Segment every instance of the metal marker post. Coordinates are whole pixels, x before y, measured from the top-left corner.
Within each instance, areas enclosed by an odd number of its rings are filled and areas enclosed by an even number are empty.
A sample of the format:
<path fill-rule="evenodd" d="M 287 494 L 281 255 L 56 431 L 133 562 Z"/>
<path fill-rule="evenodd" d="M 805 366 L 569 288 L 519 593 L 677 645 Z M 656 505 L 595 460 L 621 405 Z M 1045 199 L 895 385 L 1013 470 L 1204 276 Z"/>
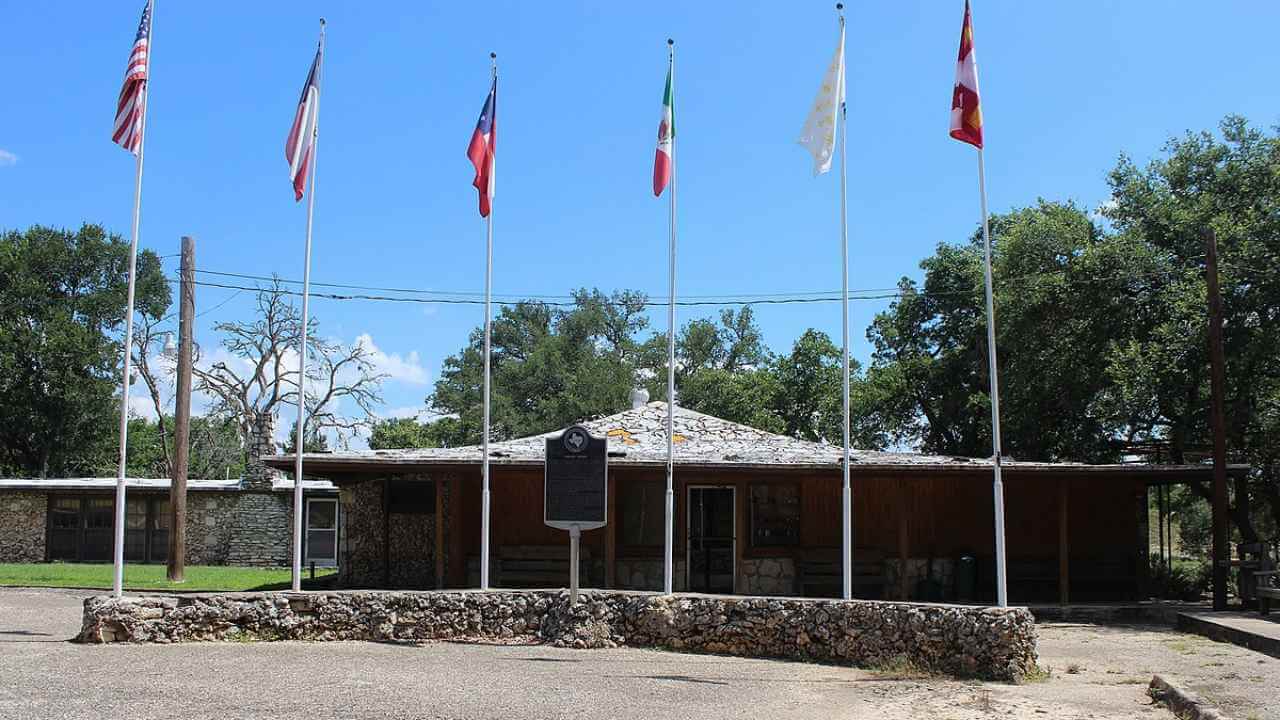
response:
<path fill-rule="evenodd" d="M 569 528 L 570 538 L 570 606 L 576 606 L 578 601 L 579 589 L 579 555 L 581 528 L 576 525 Z"/>

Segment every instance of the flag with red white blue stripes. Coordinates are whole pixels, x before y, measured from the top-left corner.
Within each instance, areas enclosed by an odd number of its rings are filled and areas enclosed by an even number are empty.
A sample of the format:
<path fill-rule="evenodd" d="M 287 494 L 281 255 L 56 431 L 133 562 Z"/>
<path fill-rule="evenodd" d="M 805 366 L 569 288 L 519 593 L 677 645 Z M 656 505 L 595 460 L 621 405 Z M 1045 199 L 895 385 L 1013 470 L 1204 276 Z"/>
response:
<path fill-rule="evenodd" d="M 134 44 L 131 51 L 123 84 L 119 97 L 112 138 L 114 142 L 135 155 L 139 154 L 142 145 L 143 125 L 149 69 L 149 50 L 152 14 L 152 2 L 148 0 L 144 8 Z"/>
<path fill-rule="evenodd" d="M 290 167 L 290 177 L 295 193 L 295 201 L 301 201 L 303 194 L 312 163 L 317 126 L 318 106 L 320 87 L 321 50 L 318 48 L 301 95 L 295 117 L 286 140 L 285 155 Z"/>

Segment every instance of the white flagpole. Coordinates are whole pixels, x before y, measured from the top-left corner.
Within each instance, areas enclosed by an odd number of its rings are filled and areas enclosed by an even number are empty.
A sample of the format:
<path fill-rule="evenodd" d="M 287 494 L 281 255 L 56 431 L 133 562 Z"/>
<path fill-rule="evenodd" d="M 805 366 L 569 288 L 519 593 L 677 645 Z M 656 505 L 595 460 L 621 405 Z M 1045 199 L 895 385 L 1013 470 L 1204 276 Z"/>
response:
<path fill-rule="evenodd" d="M 850 359 L 849 334 L 849 272 L 847 216 L 847 124 L 845 75 L 843 47 L 845 22 L 843 14 L 843 4 L 837 3 L 841 34 L 840 100 L 841 188 L 841 203 L 840 207 L 842 252 L 842 312 L 843 366 L 842 370 L 843 446 L 842 481 L 842 559 L 843 599 L 852 599 L 852 572 L 853 568 L 852 537 L 852 498 L 850 474 Z"/>
<path fill-rule="evenodd" d="M 486 219 L 486 245 L 484 347 L 483 408 L 482 460 L 482 512 L 480 582 L 482 591 L 490 589 L 489 565 L 490 561 L 491 505 L 489 445 L 490 441 L 491 353 L 491 297 L 493 242 L 493 198 L 490 192 L 490 211 Z M 491 138 L 496 136 L 496 90 L 491 117 Z M 496 53 L 490 53 L 492 79 L 496 82 Z M 489 169 L 490 189 L 493 184 L 493 166 Z"/>
<path fill-rule="evenodd" d="M 988 355 L 991 396 L 993 462 L 993 493 L 995 520 L 995 539 L 997 590 L 997 604 L 1001 607 L 1007 606 L 1007 596 L 1002 458 L 997 361 L 990 233 L 985 180 L 984 149 L 978 148 L 978 172 L 980 191 L 984 244 L 985 297 L 986 304 Z"/>
<path fill-rule="evenodd" d="M 295 464 L 293 508 L 292 592 L 301 592 L 303 501 L 303 460 L 305 436 L 305 393 L 309 308 L 309 281 L 311 258 L 314 200 L 317 175 L 319 112 L 323 72 L 323 57 L 325 37 L 325 20 L 321 17 L 320 24 L 319 58 L 317 65 L 317 94 L 315 102 L 315 118 L 311 151 L 311 171 L 306 228 L 306 237 L 304 257 L 303 288 L 299 352 L 296 431 L 295 442 Z"/>
<path fill-rule="evenodd" d="M 667 411 L 666 424 L 667 446 L 664 553 L 664 593 L 673 594 L 674 557 L 674 425 L 675 386 L 676 266 L 676 175 L 674 121 L 674 41 L 668 38 L 669 54 L 669 71 L 671 78 L 671 103 L 672 123 L 670 145 L 671 169 L 669 215 L 669 275 Z"/>
<path fill-rule="evenodd" d="M 139 239 L 140 209 L 147 113 L 149 108 L 150 62 L 153 47 L 154 3 L 150 3 L 150 18 L 147 30 L 147 70 L 146 83 L 142 89 L 142 112 L 139 145 L 136 161 L 135 186 L 127 286 L 127 305 L 125 317 L 125 330 L 119 435 L 119 457 L 115 501 L 113 577 L 113 596 L 119 598 L 123 593 L 123 583 L 126 504 L 126 481 L 128 418 L 135 290 L 136 258 Z"/>

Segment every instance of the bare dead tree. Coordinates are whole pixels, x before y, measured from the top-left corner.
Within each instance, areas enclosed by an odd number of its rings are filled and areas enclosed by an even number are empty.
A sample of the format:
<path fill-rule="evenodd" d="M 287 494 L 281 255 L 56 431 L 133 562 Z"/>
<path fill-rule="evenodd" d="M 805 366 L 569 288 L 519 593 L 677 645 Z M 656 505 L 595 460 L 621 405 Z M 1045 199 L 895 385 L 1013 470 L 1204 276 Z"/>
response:
<path fill-rule="evenodd" d="M 158 328 L 166 318 L 153 317 L 145 313 L 136 313 L 132 353 L 133 367 L 145 385 L 157 416 L 158 434 L 163 451 L 162 460 L 164 466 L 153 469 L 158 477 L 170 477 L 172 467 L 172 450 L 166 416 L 167 403 L 163 395 L 161 384 L 162 375 L 172 375 L 174 371 L 172 364 L 161 360 L 158 367 L 152 363 L 155 351 L 163 348 L 164 334 Z"/>
<path fill-rule="evenodd" d="M 260 288 L 257 295 L 257 318 L 250 322 L 223 322 L 214 327 L 223 335 L 221 346 L 233 360 L 213 363 L 206 369 L 196 363 L 197 390 L 214 398 L 213 412 L 234 418 L 245 447 L 252 447 L 259 420 L 297 402 L 298 378 L 296 351 L 301 330 L 300 314 L 289 298 L 292 293 L 276 279 L 270 287 Z M 382 403 L 381 384 L 386 375 L 377 373 L 368 349 L 359 343 L 349 346 L 321 338 L 314 317 L 308 322 L 308 354 L 305 403 L 308 412 L 304 432 L 333 431 L 341 446 L 372 422 L 375 408 Z M 342 409 L 343 402 L 353 403 L 355 412 L 346 415 Z"/>

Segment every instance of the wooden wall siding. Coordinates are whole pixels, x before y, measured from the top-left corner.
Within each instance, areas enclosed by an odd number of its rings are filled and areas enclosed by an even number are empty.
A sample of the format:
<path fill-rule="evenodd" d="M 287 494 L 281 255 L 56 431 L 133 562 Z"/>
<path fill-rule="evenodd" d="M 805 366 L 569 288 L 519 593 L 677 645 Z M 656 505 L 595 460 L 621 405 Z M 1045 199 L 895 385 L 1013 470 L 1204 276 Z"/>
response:
<path fill-rule="evenodd" d="M 950 558 L 969 553 L 989 562 L 994 553 L 994 523 L 990 475 L 984 472 L 965 475 L 946 473 L 929 476 L 901 473 L 853 477 L 854 546 L 882 551 L 886 558 L 897 558 L 900 545 L 900 519 L 907 516 L 906 541 L 912 558 Z M 737 489 L 739 559 L 766 556 L 795 555 L 805 547 L 840 547 L 841 487 L 839 471 L 789 473 L 690 471 L 676 472 L 675 558 L 684 558 L 688 486 L 693 485 L 733 486 Z M 1069 545 L 1072 577 L 1078 572 L 1096 574 L 1096 561 L 1136 563 L 1139 556 L 1136 504 L 1145 486 L 1143 479 L 1111 476 L 1078 475 L 1066 478 L 1070 502 Z M 1051 562 L 1056 574 L 1059 540 L 1059 477 L 1006 472 L 1005 484 L 1008 558 Z M 566 545 L 568 534 L 543 525 L 543 474 L 540 469 L 497 467 L 492 468 L 492 546 L 495 552 L 504 545 Z M 760 549 L 750 546 L 749 486 L 761 482 L 795 483 L 800 486 L 801 540 L 800 547 Z M 481 482 L 478 467 L 454 472 L 450 498 L 449 567 L 444 568 L 448 587 L 466 586 L 466 559 L 480 555 Z M 611 488 L 636 480 L 665 481 L 664 469 L 611 469 Z M 595 557 L 607 557 L 606 534 L 616 531 L 616 522 L 609 528 L 584 533 L 582 541 Z"/>

